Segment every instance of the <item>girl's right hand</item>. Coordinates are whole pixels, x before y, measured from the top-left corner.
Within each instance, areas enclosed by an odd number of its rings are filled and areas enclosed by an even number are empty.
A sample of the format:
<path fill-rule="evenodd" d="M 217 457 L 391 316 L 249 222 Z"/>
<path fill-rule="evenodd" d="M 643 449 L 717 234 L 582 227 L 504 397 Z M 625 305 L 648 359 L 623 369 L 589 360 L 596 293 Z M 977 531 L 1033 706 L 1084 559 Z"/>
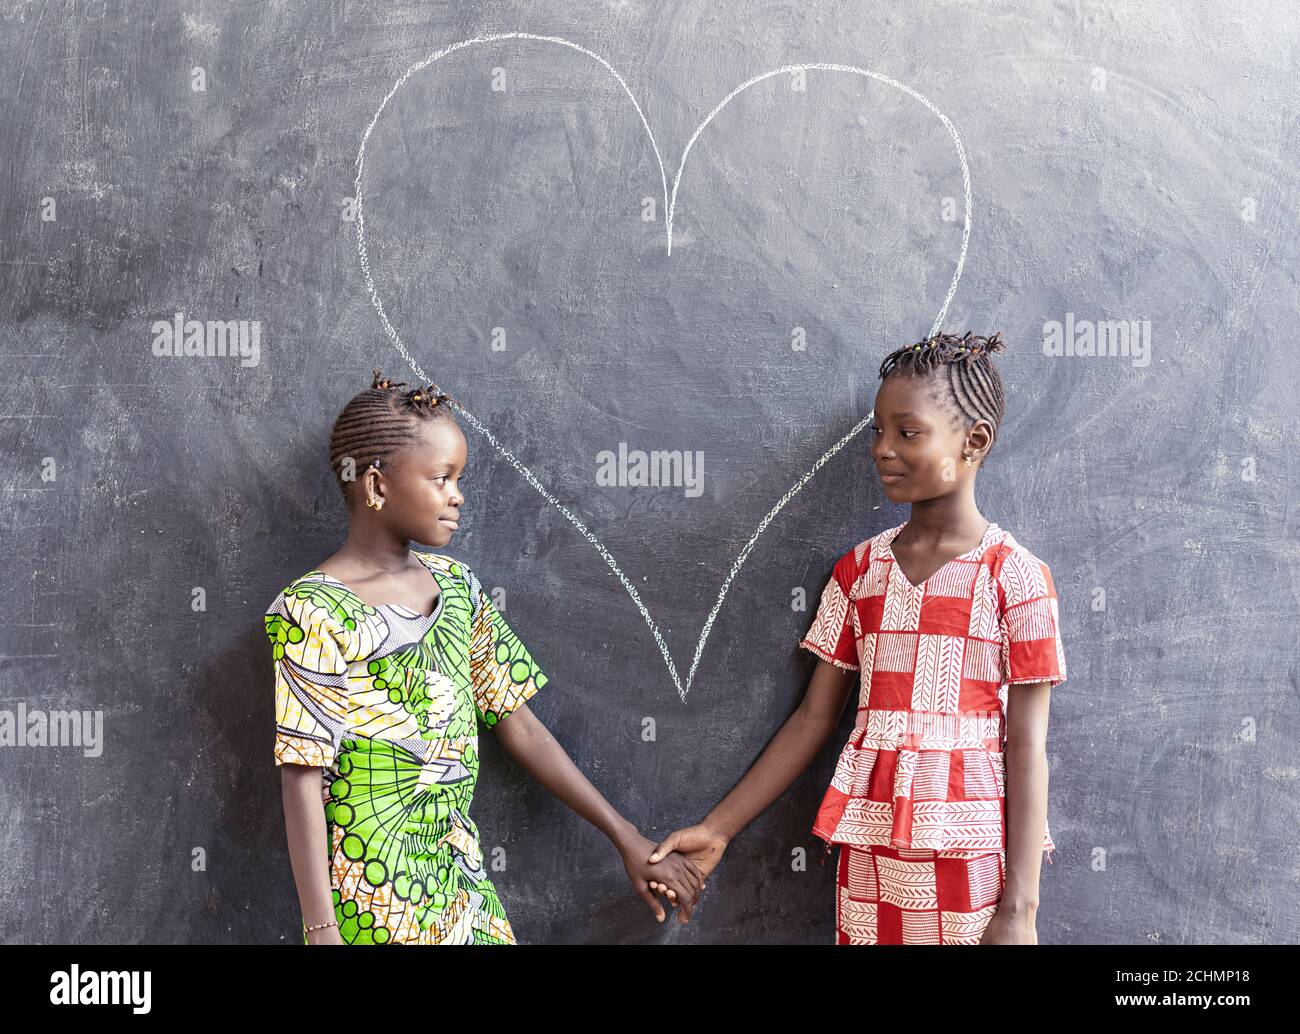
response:
<path fill-rule="evenodd" d="M 307 932 L 308 945 L 344 945 L 339 928 L 335 926 L 330 926 L 315 930 Z"/>

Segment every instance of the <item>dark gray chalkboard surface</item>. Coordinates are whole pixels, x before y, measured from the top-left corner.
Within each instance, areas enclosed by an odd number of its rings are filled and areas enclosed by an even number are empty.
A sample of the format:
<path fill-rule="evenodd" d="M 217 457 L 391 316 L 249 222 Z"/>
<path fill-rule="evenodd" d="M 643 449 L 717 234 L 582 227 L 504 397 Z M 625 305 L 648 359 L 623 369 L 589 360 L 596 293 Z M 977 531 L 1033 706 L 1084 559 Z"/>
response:
<path fill-rule="evenodd" d="M 1050 564 L 1060 598 L 1070 679 L 1052 694 L 1050 824 L 1060 850 L 1043 872 L 1039 938 L 1048 942 L 1293 942 L 1298 939 L 1297 516 L 1297 112 L 1292 68 L 1300 16 L 1290 5 L 911 5 L 674 3 L 605 10 L 587 4 L 261 3 L 133 3 L 6 4 L 0 12 L 0 240 L 5 621 L 0 690 L 7 727 L 62 709 L 102 719 L 96 747 L 0 746 L 0 922 L 5 942 L 297 942 L 299 917 L 272 754 L 272 666 L 261 615 L 278 590 L 338 548 L 346 522 L 325 454 L 331 420 L 376 368 L 416 381 L 397 345 L 473 414 L 464 525 L 448 549 L 478 572 L 551 679 L 532 705 L 591 779 L 652 839 L 699 818 L 739 779 L 799 700 L 815 661 L 797 648 L 835 558 L 908 514 L 884 500 L 860 432 L 817 466 L 870 413 L 881 358 L 932 329 L 1004 333 L 1008 412 L 977 490 L 982 511 Z M 655 924 L 603 837 L 538 787 L 487 735 L 475 814 L 487 848 L 505 847 L 508 867 L 492 874 L 521 942 L 830 942 L 835 881 L 810 824 L 854 715 L 847 709 L 832 746 L 732 847 L 689 926 Z M 681 478 L 643 487 L 621 478 L 638 451 L 681 453 Z M 185 355 L 191 320 L 226 353 Z M 362 137 L 363 265 L 355 179 Z"/>

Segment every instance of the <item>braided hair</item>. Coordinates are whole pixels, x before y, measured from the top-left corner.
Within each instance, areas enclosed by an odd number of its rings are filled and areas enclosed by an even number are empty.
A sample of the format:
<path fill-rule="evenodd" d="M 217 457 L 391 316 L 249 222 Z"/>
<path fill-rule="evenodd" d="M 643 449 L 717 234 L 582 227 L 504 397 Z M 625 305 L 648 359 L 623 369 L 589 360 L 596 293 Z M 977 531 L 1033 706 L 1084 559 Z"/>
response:
<path fill-rule="evenodd" d="M 992 428 L 991 452 L 1005 408 L 1005 392 L 1002 378 L 992 359 L 992 354 L 1007 348 L 998 331 L 988 338 L 968 332 L 961 336 L 941 333 L 914 344 L 897 349 L 882 362 L 879 373 L 882 381 L 893 374 L 905 371 L 922 378 L 935 378 L 934 398 L 954 416 L 956 426 L 963 426 L 968 429 L 981 419 L 988 421 Z M 939 383 L 946 385 L 945 392 Z"/>
<path fill-rule="evenodd" d="M 423 423 L 430 420 L 455 420 L 451 407 L 458 404 L 450 395 L 441 392 L 436 384 L 405 390 L 407 382 L 394 382 L 384 377 L 379 369 L 375 369 L 371 387 L 360 392 L 347 403 L 335 421 L 331 435 L 330 452 L 331 465 L 345 500 L 348 496 L 347 481 L 344 477 L 345 464 L 349 458 L 354 461 L 353 480 L 358 480 L 367 467 L 381 468 L 414 442 Z"/>

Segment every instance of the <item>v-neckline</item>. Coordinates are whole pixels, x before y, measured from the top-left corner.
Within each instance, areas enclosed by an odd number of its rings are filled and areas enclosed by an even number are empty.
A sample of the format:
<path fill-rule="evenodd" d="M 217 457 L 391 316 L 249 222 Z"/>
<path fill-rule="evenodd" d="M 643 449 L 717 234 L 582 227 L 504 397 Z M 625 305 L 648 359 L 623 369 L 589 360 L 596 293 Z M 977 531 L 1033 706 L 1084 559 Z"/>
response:
<path fill-rule="evenodd" d="M 947 568 L 958 561 L 975 558 L 982 554 L 990 537 L 998 526 L 995 522 L 990 521 L 977 546 L 965 553 L 959 555 L 944 563 L 920 583 L 912 583 L 904 571 L 893 550 L 893 543 L 910 521 L 895 529 L 886 542 L 885 548 L 894 569 L 908 588 L 914 591 L 923 591 L 926 585 Z"/>
<path fill-rule="evenodd" d="M 399 603 L 368 604 L 349 586 L 339 579 L 317 568 L 307 573 L 309 575 L 317 575 L 332 582 L 346 591 L 360 603 L 378 610 L 393 610 L 404 616 L 410 615 L 422 621 L 430 621 L 436 618 L 442 609 L 445 596 L 445 589 L 433 568 L 420 559 L 420 563 L 433 579 L 440 591 L 434 602 L 433 610 L 426 615 Z M 418 559 L 423 555 L 414 550 L 409 550 Z"/>

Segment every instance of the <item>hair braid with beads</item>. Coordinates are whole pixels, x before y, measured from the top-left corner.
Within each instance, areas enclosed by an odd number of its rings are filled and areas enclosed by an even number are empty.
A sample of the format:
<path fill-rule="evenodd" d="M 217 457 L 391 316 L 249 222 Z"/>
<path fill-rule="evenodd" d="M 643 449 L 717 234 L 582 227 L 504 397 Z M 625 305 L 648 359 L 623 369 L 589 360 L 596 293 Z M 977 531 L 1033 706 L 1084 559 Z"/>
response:
<path fill-rule="evenodd" d="M 918 377 L 942 379 L 948 391 L 936 390 L 935 395 L 968 429 L 981 419 L 988 421 L 992 429 L 991 452 L 1005 409 L 1005 392 L 1002 378 L 992 359 L 992 354 L 1007 348 L 998 331 L 988 338 L 968 332 L 961 336 L 940 333 L 915 344 L 896 349 L 881 363 L 880 380 L 905 370 Z"/>
<path fill-rule="evenodd" d="M 343 478 L 345 461 L 352 457 L 357 481 L 368 467 L 382 468 L 398 453 L 413 443 L 423 422 L 430 420 L 455 420 L 452 407 L 458 403 L 448 394 L 442 393 L 436 384 L 404 390 L 407 382 L 394 382 L 384 377 L 379 369 L 375 369 L 371 387 L 360 392 L 348 402 L 337 417 L 331 434 L 330 453 L 331 464 L 344 499 L 348 498 L 347 481 Z"/>

